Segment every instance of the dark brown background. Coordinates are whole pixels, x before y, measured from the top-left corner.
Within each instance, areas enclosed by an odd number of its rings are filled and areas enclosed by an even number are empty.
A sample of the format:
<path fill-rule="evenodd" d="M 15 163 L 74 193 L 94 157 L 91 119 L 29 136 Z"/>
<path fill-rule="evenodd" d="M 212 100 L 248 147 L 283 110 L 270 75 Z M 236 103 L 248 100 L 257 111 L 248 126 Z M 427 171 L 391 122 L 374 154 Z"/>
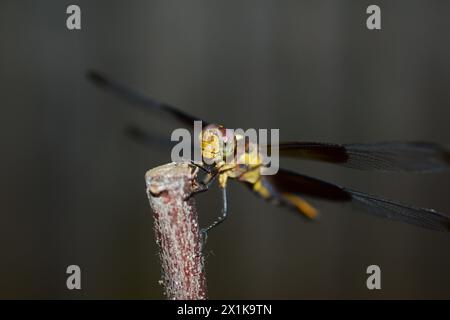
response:
<path fill-rule="evenodd" d="M 367 31 L 365 23 L 368 1 L 76 1 L 82 8 L 82 31 L 67 31 L 65 9 L 72 1 L 1 1 L 0 8 L 1 171 L 0 200 L 0 298 L 162 298 L 158 283 L 160 273 L 153 236 L 151 214 L 144 190 L 144 171 L 170 161 L 168 150 L 143 147 L 127 139 L 122 130 L 127 123 L 136 123 L 165 135 L 178 125 L 156 115 L 138 110 L 90 85 L 83 76 L 89 67 L 101 70 L 152 95 L 196 114 L 234 128 L 279 128 L 283 140 L 299 139 L 338 142 L 364 142 L 419 139 L 449 144 L 450 67 L 450 1 L 376 1 L 382 8 L 382 31 Z M 450 235 L 379 219 L 330 204 L 321 205 L 322 214 L 318 222 L 308 223 L 288 211 L 268 205 L 234 182 L 229 193 L 230 219 L 209 236 L 207 267 L 210 298 L 450 298 Z M 412 175 L 370 173 L 305 162 L 283 161 L 284 166 L 353 188 L 450 213 L 450 174 Z M 202 224 L 206 224 L 220 212 L 220 194 L 214 190 L 198 197 Z M 66 266 L 77 263 L 82 269 L 82 291 L 72 292 L 65 289 Z M 366 290 L 366 266 L 378 263 L 382 271 L 382 291 Z"/>

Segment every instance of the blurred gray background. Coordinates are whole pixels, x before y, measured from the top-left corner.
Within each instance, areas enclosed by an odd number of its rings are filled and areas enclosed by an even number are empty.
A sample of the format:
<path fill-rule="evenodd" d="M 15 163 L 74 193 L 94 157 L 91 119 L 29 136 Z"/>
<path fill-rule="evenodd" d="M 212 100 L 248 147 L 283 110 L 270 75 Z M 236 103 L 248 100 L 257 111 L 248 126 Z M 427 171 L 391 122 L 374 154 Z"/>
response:
<path fill-rule="evenodd" d="M 450 109 L 450 1 L 375 1 L 382 8 L 382 31 L 366 30 L 366 8 L 374 1 L 195 1 L 0 1 L 1 180 L 0 185 L 0 298 L 162 298 L 157 250 L 153 236 L 153 220 L 145 193 L 144 174 L 148 169 L 170 161 L 169 149 L 144 147 L 130 140 L 122 130 L 131 122 L 168 136 L 178 125 L 164 117 L 135 108 L 93 86 L 85 78 L 86 69 L 95 68 L 154 97 L 231 128 L 279 128 L 282 140 L 311 140 L 344 143 L 395 140 L 428 140 L 445 144 L 450 142 L 449 120 Z M 450 298 L 450 235 L 384 220 L 330 204 L 321 204 L 321 218 L 310 224 L 289 211 L 266 204 L 237 183 L 231 184 L 229 194 L 230 219 L 211 233 L 208 242 L 207 273 L 210 298 L 364 298 Z M 363 172 L 328 165 L 288 160 L 282 166 L 366 192 L 450 213 L 450 174 L 412 175 Z M 220 193 L 215 189 L 198 196 L 199 217 L 204 226 L 220 213 Z M 66 290 L 66 266 L 77 263 L 82 268 L 82 291 Z M 66 30 L 66 6 L 77 3 L 82 9 L 82 31 Z M 366 287 L 366 268 L 375 263 L 382 269 L 382 291 L 369 291 Z"/>

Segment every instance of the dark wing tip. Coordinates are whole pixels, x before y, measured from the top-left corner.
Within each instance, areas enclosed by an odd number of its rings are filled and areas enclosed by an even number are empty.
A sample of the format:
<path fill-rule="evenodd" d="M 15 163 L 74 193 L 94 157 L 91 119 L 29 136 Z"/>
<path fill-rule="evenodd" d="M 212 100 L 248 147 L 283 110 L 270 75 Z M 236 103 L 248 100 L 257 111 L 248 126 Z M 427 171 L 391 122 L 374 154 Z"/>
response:
<path fill-rule="evenodd" d="M 97 85 L 102 86 L 103 86 L 107 85 L 109 81 L 108 82 L 107 78 L 98 72 L 94 70 L 88 70 L 86 74 L 87 78 L 91 81 Z"/>

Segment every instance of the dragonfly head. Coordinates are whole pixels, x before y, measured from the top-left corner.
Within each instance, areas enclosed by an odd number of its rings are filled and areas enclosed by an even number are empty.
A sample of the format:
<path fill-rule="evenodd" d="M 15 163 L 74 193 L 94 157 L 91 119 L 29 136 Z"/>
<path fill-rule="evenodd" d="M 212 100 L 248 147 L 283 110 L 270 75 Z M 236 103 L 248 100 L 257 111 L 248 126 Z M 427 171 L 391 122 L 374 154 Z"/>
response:
<path fill-rule="evenodd" d="M 234 154 L 235 138 L 232 130 L 228 130 L 224 127 L 220 125 L 208 125 L 202 130 L 200 138 L 201 151 L 203 159 L 208 160 L 208 162 L 213 162 L 218 163 L 232 158 Z"/>

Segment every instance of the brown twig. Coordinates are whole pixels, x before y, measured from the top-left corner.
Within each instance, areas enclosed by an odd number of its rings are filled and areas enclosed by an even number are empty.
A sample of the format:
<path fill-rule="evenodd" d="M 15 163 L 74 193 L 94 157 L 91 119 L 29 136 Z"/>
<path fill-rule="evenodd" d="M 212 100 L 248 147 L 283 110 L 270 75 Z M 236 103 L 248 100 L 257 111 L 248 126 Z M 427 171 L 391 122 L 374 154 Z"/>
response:
<path fill-rule="evenodd" d="M 170 163 L 148 171 L 145 176 L 149 201 L 154 213 L 154 225 L 157 243 L 160 249 L 159 253 L 162 270 L 162 283 L 164 287 L 166 298 L 173 300 L 193 300 L 206 299 L 206 281 L 204 267 L 204 260 L 202 252 L 202 237 L 200 233 L 197 213 L 194 198 L 190 196 L 196 185 L 195 173 L 190 163 Z"/>

